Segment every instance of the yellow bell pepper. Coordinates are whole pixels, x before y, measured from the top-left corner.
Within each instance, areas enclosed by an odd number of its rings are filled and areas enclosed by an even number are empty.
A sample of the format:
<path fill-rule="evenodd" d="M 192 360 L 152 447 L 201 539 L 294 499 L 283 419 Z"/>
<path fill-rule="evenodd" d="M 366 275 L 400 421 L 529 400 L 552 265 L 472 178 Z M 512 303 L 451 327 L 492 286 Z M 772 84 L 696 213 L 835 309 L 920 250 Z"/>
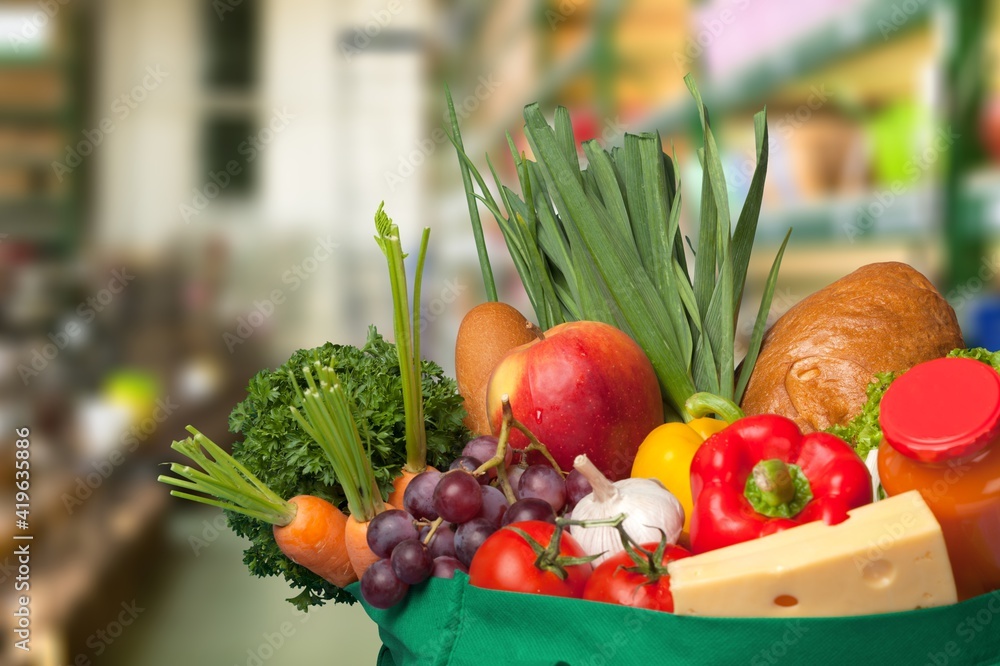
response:
<path fill-rule="evenodd" d="M 640 446 L 633 463 L 631 478 L 654 478 L 660 481 L 680 502 L 685 511 L 684 533 L 688 532 L 693 506 L 693 502 L 690 483 L 690 466 L 696 451 L 705 439 L 726 427 L 729 423 L 713 418 L 698 418 L 686 424 L 678 422 L 664 423 L 649 433 Z"/>
<path fill-rule="evenodd" d="M 729 424 L 742 416 L 738 408 L 733 409 L 706 394 L 696 394 L 687 402 L 686 409 L 690 415 L 697 417 L 686 423 L 674 422 L 662 424 L 649 433 L 640 446 L 633 463 L 631 478 L 653 478 L 658 480 L 680 501 L 685 513 L 683 533 L 686 539 L 693 509 L 693 501 L 690 482 L 690 466 L 696 452 L 702 443 L 712 435 L 726 428 Z M 717 412 L 722 418 L 709 418 L 702 415 Z"/>
<path fill-rule="evenodd" d="M 725 421 L 719 419 L 706 417 L 693 420 L 686 425 L 701 436 L 703 441 L 707 439 L 712 435 L 726 428 L 730 424 Z"/>

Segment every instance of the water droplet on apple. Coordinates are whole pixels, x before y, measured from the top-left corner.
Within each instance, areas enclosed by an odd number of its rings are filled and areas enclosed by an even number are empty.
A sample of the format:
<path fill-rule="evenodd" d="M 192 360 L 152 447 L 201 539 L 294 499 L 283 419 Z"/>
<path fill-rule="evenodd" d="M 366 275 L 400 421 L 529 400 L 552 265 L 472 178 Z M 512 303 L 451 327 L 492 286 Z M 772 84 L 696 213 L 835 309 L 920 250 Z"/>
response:
<path fill-rule="evenodd" d="M 535 416 L 537 424 L 542 422 L 542 417 L 543 413 L 541 409 L 536 409 Z"/>

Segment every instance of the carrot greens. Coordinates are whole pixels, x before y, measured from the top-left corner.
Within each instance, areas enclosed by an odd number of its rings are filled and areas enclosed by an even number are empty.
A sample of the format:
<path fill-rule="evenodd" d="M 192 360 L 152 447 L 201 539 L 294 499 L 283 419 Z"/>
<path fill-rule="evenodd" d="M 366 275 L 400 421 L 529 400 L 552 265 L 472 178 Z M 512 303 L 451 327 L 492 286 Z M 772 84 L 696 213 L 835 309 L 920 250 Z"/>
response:
<path fill-rule="evenodd" d="M 201 493 L 197 495 L 173 489 L 170 494 L 177 497 L 236 512 L 272 525 L 283 526 L 289 524 L 296 514 L 296 507 L 276 494 L 241 464 L 212 441 L 192 426 L 187 426 L 192 437 L 172 443 L 171 448 L 187 457 L 201 467 L 204 473 L 189 466 L 176 463 L 171 464 L 170 470 L 181 478 L 159 475 L 158 481 L 177 487 Z"/>
<path fill-rule="evenodd" d="M 360 522 L 367 522 L 384 509 L 383 501 L 373 474 L 368 452 L 362 443 L 349 400 L 333 368 L 315 361 L 312 368 L 303 365 L 302 372 L 308 387 L 304 392 L 292 378 L 301 404 L 301 409 L 290 406 L 293 416 L 303 429 L 319 446 L 327 457 L 346 499 L 351 515 Z"/>

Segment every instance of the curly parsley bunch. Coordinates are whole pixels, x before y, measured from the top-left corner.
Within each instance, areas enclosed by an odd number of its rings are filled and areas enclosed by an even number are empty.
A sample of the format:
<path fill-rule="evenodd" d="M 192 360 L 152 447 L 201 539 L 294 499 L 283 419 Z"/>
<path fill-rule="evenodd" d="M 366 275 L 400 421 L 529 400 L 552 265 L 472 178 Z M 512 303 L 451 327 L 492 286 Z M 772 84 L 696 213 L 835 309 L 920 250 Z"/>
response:
<path fill-rule="evenodd" d="M 332 364 L 356 408 L 355 417 L 363 439 L 367 438 L 372 466 L 383 497 L 387 496 L 406 459 L 403 387 L 396 348 L 370 326 L 366 344 L 360 348 L 329 343 L 313 349 L 296 351 L 284 365 L 272 371 L 263 370 L 250 380 L 247 398 L 237 405 L 229 416 L 229 430 L 244 438 L 233 446 L 233 456 L 281 497 L 309 494 L 325 498 L 343 509 L 347 504 L 322 450 L 303 431 L 288 409 L 299 402 L 288 370 L 301 378 L 300 367 L 315 360 Z M 301 610 L 329 601 L 353 603 L 353 597 L 288 559 L 276 546 L 270 525 L 232 512 L 226 512 L 230 528 L 252 542 L 244 553 L 244 563 L 255 576 L 283 576 L 294 588 L 304 588 L 300 594 L 288 600 Z M 470 435 L 461 421 L 466 413 L 456 384 L 435 362 L 423 360 L 421 377 L 428 464 L 442 469 L 459 454 Z"/>

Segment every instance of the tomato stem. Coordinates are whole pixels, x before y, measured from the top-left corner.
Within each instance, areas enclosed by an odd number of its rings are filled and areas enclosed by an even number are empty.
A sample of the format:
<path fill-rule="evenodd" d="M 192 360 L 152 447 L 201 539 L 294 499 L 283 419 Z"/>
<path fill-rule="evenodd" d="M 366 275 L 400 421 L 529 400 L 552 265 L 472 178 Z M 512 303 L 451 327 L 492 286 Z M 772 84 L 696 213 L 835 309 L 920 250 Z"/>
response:
<path fill-rule="evenodd" d="M 571 557 L 560 554 L 560 549 L 562 537 L 566 529 L 571 526 L 592 527 L 611 526 L 619 529 L 625 518 L 625 514 L 620 514 L 614 518 L 589 520 L 575 520 L 563 518 L 556 518 L 555 530 L 548 546 L 544 547 L 522 529 L 512 525 L 502 528 L 512 530 L 519 535 L 529 544 L 536 556 L 535 567 L 541 570 L 552 573 L 561 580 L 566 580 L 568 574 L 566 570 L 567 567 L 591 563 L 602 554 L 587 555 L 580 557 Z"/>
<path fill-rule="evenodd" d="M 526 532 L 515 525 L 507 526 L 501 529 L 508 529 L 516 533 L 526 541 L 536 555 L 534 566 L 540 570 L 551 573 L 563 581 L 568 577 L 567 567 L 585 564 L 589 564 L 601 555 L 590 555 L 579 557 L 572 557 L 560 554 L 561 541 L 565 526 L 559 526 L 558 521 L 548 547 L 544 547 Z"/>
<path fill-rule="evenodd" d="M 657 547 L 654 551 L 650 551 L 634 541 L 619 524 L 618 529 L 625 550 L 634 563 L 635 567 L 626 567 L 625 570 L 634 573 L 639 573 L 646 577 L 651 584 L 663 576 L 667 575 L 667 569 L 662 562 L 668 544 L 665 532 L 658 528 L 661 537 Z"/>

